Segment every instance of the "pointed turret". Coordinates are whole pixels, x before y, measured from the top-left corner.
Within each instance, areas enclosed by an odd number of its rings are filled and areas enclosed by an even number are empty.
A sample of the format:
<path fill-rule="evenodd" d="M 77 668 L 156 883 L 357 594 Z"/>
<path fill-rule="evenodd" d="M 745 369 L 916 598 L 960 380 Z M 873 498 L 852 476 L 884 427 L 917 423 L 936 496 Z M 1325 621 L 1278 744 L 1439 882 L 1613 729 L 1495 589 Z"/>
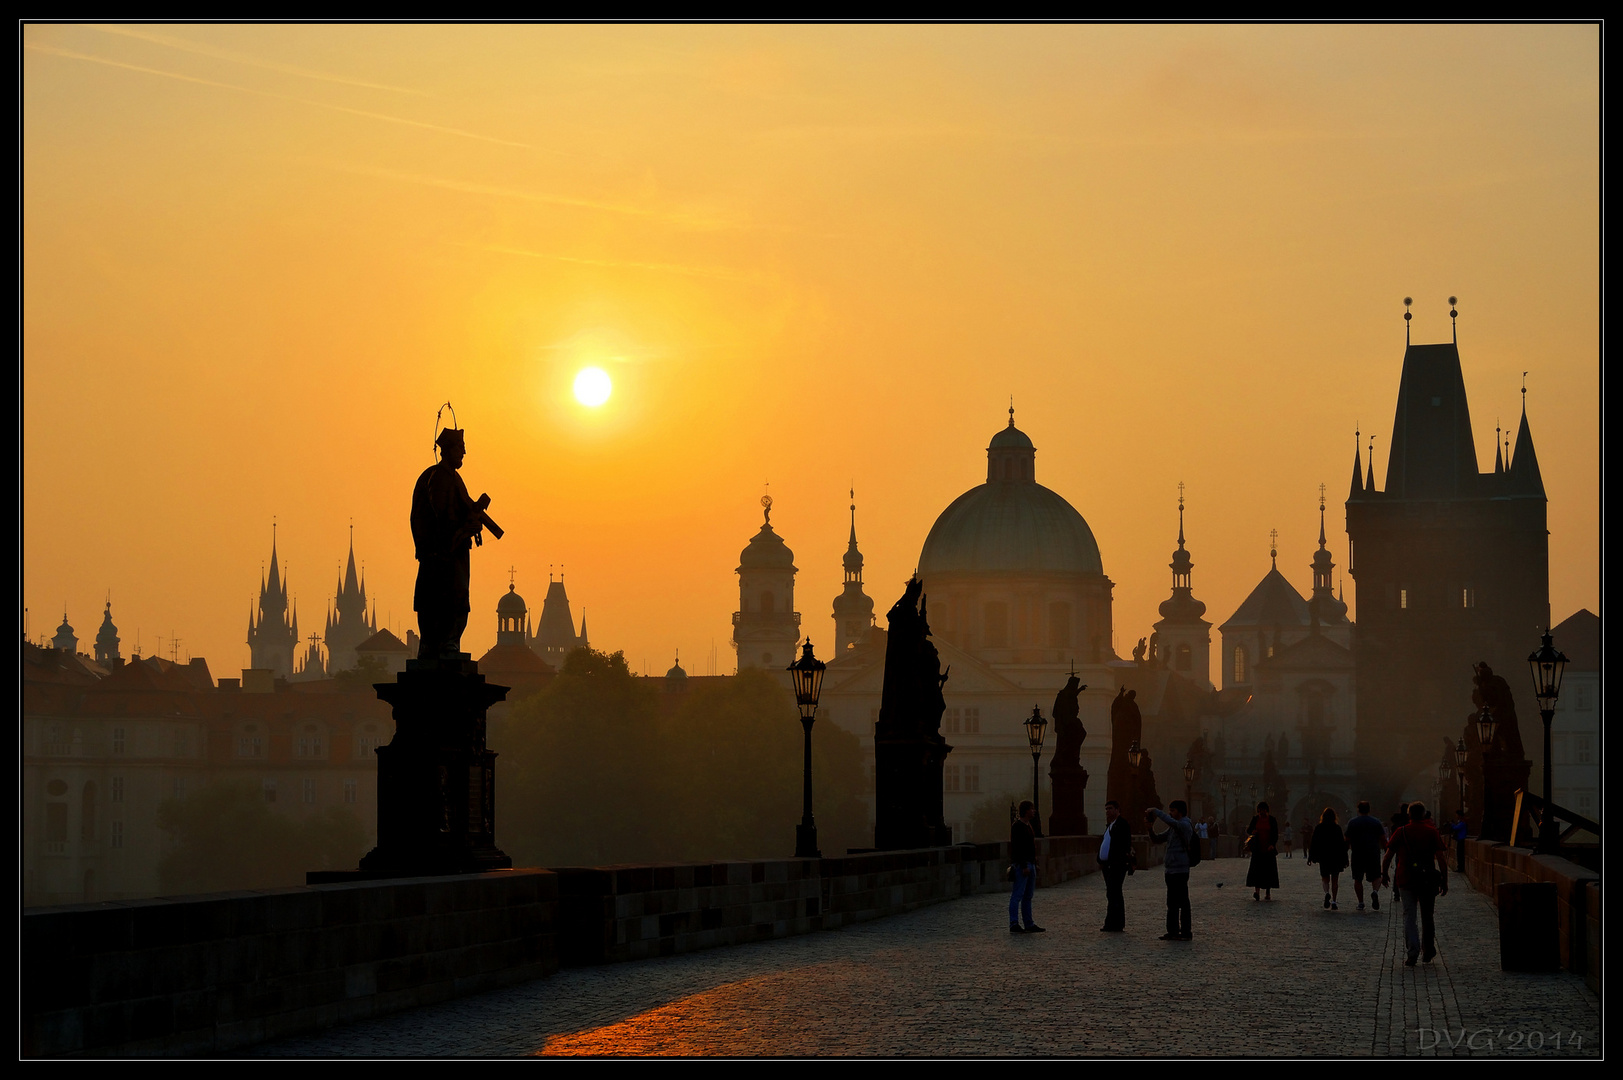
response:
<path fill-rule="evenodd" d="M 1546 498 L 1546 493 L 1537 459 L 1526 413 L 1524 396 L 1524 405 L 1509 469 L 1510 494 L 1531 497 Z"/>
<path fill-rule="evenodd" d="M 1502 476 L 1505 471 L 1505 465 L 1502 441 L 1502 428 L 1496 424 L 1496 459 L 1494 472 L 1496 476 Z"/>
<path fill-rule="evenodd" d="M 1349 501 L 1360 498 L 1364 495 L 1364 489 L 1360 451 L 1361 432 L 1355 432 L 1355 455 L 1348 497 Z"/>
<path fill-rule="evenodd" d="M 1207 606 L 1192 595 L 1192 558 L 1186 547 L 1184 524 L 1184 501 L 1180 482 L 1178 545 L 1172 556 L 1172 596 L 1159 606 L 1160 619 L 1153 625 L 1157 636 L 1159 656 L 1169 661 L 1174 670 L 1185 674 L 1203 687 L 1210 688 L 1210 623 L 1202 618 Z"/>
<path fill-rule="evenodd" d="M 94 652 L 96 663 L 115 668 L 123 662 L 119 649 L 120 639 L 111 617 L 109 599 L 104 610 L 104 618 L 95 639 Z"/>
<path fill-rule="evenodd" d="M 1312 559 L 1313 583 L 1313 593 L 1309 603 L 1314 627 L 1338 627 L 1346 624 L 1346 605 L 1335 596 L 1332 580 L 1332 572 L 1335 565 L 1327 546 L 1324 488 L 1321 484 L 1320 504 L 1321 526 L 1318 540 L 1319 546 Z"/>
<path fill-rule="evenodd" d="M 1402 499 L 1458 498 L 1475 494 L 1478 476 L 1475 444 L 1472 434 L 1458 346 L 1447 343 L 1432 345 L 1411 345 L 1406 349 L 1392 433 L 1387 474 L 1387 495 Z"/>
<path fill-rule="evenodd" d="M 296 619 L 289 619 L 288 579 L 280 564 L 275 531 L 273 525 L 273 549 L 268 573 L 262 571 L 262 581 L 257 613 L 251 604 L 248 640 L 251 667 L 272 670 L 277 677 L 290 677 L 293 673 L 298 641 Z"/>
<path fill-rule="evenodd" d="M 842 593 L 833 600 L 833 617 L 836 624 L 836 651 L 840 652 L 854 647 L 865 639 L 874 623 L 874 601 L 865 594 L 862 583 L 863 557 L 859 549 L 854 524 L 854 487 L 851 492 L 851 522 L 847 550 L 843 558 L 844 586 Z"/>

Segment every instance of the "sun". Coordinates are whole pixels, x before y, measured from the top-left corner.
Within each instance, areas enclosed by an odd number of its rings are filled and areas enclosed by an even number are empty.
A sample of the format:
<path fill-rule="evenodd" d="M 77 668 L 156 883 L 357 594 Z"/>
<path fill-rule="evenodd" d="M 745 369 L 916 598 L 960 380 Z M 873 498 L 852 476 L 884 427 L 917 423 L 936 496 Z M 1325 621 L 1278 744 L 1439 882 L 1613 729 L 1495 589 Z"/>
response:
<path fill-rule="evenodd" d="M 573 385 L 574 395 L 579 402 L 590 407 L 597 407 L 607 401 L 611 393 L 612 385 L 609 375 L 602 369 L 594 366 L 582 369 L 575 378 Z"/>

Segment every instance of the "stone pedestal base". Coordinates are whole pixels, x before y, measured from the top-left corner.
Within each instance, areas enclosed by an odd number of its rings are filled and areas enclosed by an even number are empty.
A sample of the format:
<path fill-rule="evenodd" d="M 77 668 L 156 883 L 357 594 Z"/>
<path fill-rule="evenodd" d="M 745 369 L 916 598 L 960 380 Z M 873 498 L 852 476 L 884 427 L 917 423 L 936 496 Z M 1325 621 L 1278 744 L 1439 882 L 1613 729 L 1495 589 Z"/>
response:
<path fill-rule="evenodd" d="M 488 684 L 473 661 L 462 653 L 457 659 L 411 660 L 394 682 L 374 684 L 379 698 L 392 704 L 396 728 L 392 742 L 378 749 L 378 845 L 360 861 L 359 878 L 457 874 L 512 868 L 512 860 L 494 844 L 494 753 L 485 746 L 485 716 L 489 707 L 505 698 L 509 688 Z M 342 880 L 330 874 L 310 874 L 306 879 Z"/>
<path fill-rule="evenodd" d="M 1050 767 L 1051 793 L 1053 810 L 1049 817 L 1048 830 L 1050 836 L 1073 835 L 1089 835 L 1088 823 L 1084 807 L 1085 793 L 1089 775 L 1086 769 L 1080 765 L 1068 766 L 1055 764 Z"/>

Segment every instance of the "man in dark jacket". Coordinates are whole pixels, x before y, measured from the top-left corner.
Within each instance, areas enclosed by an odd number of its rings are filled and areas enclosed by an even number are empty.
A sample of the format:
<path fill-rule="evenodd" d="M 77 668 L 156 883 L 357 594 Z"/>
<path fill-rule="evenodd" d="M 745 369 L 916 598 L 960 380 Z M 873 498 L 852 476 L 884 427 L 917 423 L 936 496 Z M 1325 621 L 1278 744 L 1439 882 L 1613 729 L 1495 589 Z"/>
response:
<path fill-rule="evenodd" d="M 1119 805 L 1114 799 L 1105 803 L 1106 828 L 1097 858 L 1105 881 L 1107 896 L 1107 912 L 1101 932 L 1118 932 L 1125 930 L 1125 917 L 1123 887 L 1125 878 L 1131 871 L 1132 843 L 1130 828 L 1119 812 Z"/>
<path fill-rule="evenodd" d="M 1032 907 L 1036 873 L 1035 860 L 1036 854 L 1035 835 L 1031 820 L 1035 812 L 1034 804 L 1030 800 L 1020 803 L 1017 820 L 1011 824 L 1011 858 L 1013 885 L 1009 906 L 1010 933 L 1039 933 L 1045 930 L 1033 922 Z M 1023 929 L 1019 920 L 1022 914 L 1024 919 Z"/>

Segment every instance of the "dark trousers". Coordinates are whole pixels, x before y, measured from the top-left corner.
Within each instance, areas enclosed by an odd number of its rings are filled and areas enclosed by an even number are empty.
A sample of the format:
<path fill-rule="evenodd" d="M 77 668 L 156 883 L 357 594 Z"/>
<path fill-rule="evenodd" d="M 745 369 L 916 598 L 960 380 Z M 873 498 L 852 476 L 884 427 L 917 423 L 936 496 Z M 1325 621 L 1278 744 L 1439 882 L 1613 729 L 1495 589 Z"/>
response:
<path fill-rule="evenodd" d="M 1423 951 L 1428 956 L 1435 953 L 1434 892 L 1406 887 L 1402 891 L 1401 900 L 1404 918 L 1404 925 L 1407 959 L 1414 960 Z"/>
<path fill-rule="evenodd" d="M 1031 863 L 1022 864 L 1016 863 L 1013 867 L 1014 876 L 1009 905 L 1009 921 L 1011 926 L 1017 925 L 1022 913 L 1027 927 L 1033 925 L 1032 904 L 1035 885 L 1035 866 Z"/>
<path fill-rule="evenodd" d="M 1125 928 L 1125 916 L 1123 886 L 1127 873 L 1126 866 L 1112 866 L 1108 864 L 1102 867 L 1107 893 L 1107 911 L 1103 927 L 1108 930 L 1120 930 Z"/>
<path fill-rule="evenodd" d="M 1166 928 L 1168 934 L 1191 935 L 1191 909 L 1188 890 L 1189 876 L 1188 871 L 1177 873 L 1166 873 L 1167 905 Z"/>

